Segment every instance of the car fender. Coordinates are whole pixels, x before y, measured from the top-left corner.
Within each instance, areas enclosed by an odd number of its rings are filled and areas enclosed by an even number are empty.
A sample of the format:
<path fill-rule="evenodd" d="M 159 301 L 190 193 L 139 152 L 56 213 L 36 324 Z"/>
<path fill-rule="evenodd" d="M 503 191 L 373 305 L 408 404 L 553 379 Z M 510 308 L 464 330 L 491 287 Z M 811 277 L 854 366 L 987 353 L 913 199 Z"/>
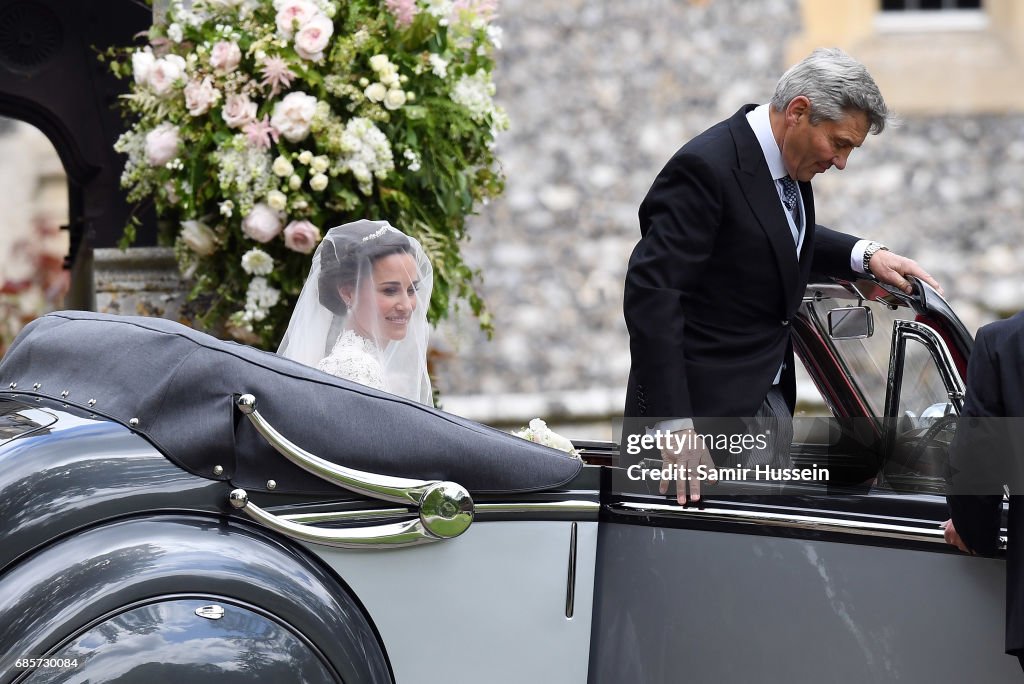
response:
<path fill-rule="evenodd" d="M 268 621 L 287 629 L 306 650 L 297 661 L 321 660 L 339 682 L 393 682 L 393 677 L 377 633 L 359 604 L 332 575 L 303 552 L 243 523 L 182 515 L 128 518 L 98 526 L 62 539 L 22 560 L 0 577 L 0 653 L 6 656 L 0 667 L 0 683 L 13 682 L 21 673 L 14 660 L 55 654 L 78 637 L 104 623 L 123 631 L 122 615 L 145 604 L 162 604 L 171 611 L 155 620 L 159 625 L 180 617 L 185 600 L 199 599 L 205 605 L 222 601 L 264 618 L 239 621 L 235 629 L 266 630 Z M 139 658 L 140 665 L 150 661 L 146 652 L 129 656 Z M 107 643 L 95 648 L 100 656 Z M 256 658 L 259 668 L 269 661 Z"/>

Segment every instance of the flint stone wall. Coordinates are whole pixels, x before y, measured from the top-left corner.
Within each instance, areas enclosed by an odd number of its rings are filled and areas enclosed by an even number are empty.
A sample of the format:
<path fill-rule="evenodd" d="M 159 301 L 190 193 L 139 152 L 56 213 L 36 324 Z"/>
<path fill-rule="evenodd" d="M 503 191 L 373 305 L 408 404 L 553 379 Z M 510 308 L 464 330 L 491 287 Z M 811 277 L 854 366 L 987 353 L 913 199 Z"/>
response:
<path fill-rule="evenodd" d="M 483 291 L 495 321 L 495 337 L 489 343 L 466 312 L 443 326 L 434 339 L 443 356 L 437 366 L 448 409 L 495 422 L 537 415 L 574 416 L 621 412 L 629 364 L 628 339 L 620 307 L 627 259 L 639 235 L 636 210 L 658 171 L 683 142 L 750 102 L 766 102 L 785 67 L 784 47 L 801 27 L 797 0 L 704 0 L 632 0 L 628 2 L 565 0 L 502 0 L 500 22 L 505 34 L 497 73 L 498 99 L 510 115 L 513 128 L 500 139 L 500 153 L 508 179 L 506 194 L 472 219 L 467 259 L 484 273 Z M 900 126 L 868 139 L 843 172 L 832 170 L 814 181 L 818 222 L 882 242 L 920 261 L 944 285 L 948 297 L 970 328 L 1024 307 L 1024 217 L 1024 114 L 999 116 L 906 117 Z"/>

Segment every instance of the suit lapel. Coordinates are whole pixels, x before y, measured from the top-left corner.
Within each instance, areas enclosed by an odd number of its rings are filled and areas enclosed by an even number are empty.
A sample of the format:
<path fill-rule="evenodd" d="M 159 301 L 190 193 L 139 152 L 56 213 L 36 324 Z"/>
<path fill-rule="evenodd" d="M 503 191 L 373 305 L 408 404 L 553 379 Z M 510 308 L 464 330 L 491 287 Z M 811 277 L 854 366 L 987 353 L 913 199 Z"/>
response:
<path fill-rule="evenodd" d="M 751 106 L 743 108 L 728 121 L 737 152 L 738 166 L 734 172 L 740 187 L 753 213 L 770 242 L 780 273 L 787 302 L 790 294 L 798 288 L 798 278 L 801 270 L 797 261 L 796 247 L 776 189 L 759 143 L 745 117 Z M 806 200 L 810 184 L 801 184 L 808 215 L 807 226 L 811 226 L 812 205 Z M 805 239 L 802 254 L 807 254 L 808 245 L 813 234 L 809 233 Z"/>

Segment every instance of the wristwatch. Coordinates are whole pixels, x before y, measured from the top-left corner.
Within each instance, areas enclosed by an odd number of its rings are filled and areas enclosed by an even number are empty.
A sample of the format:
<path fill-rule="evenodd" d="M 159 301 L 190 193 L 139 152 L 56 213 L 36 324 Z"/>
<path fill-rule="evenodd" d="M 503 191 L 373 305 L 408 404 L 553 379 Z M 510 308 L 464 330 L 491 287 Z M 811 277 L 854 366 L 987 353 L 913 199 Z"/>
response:
<path fill-rule="evenodd" d="M 874 275 L 869 268 L 869 263 L 873 255 L 877 252 L 882 250 L 886 251 L 890 251 L 888 247 L 881 243 L 877 242 L 871 241 L 864 251 L 862 264 L 864 272 L 870 275 Z"/>

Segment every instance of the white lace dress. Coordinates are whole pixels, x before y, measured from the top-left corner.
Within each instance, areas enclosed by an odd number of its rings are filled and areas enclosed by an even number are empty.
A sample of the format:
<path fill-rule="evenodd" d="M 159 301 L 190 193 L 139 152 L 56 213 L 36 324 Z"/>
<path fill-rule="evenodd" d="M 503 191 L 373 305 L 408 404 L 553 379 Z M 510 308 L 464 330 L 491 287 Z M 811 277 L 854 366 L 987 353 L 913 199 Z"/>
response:
<path fill-rule="evenodd" d="M 330 354 L 317 364 L 318 369 L 344 379 L 350 380 L 373 388 L 388 391 L 379 357 L 379 351 L 374 343 L 351 330 L 346 330 L 339 337 Z"/>

